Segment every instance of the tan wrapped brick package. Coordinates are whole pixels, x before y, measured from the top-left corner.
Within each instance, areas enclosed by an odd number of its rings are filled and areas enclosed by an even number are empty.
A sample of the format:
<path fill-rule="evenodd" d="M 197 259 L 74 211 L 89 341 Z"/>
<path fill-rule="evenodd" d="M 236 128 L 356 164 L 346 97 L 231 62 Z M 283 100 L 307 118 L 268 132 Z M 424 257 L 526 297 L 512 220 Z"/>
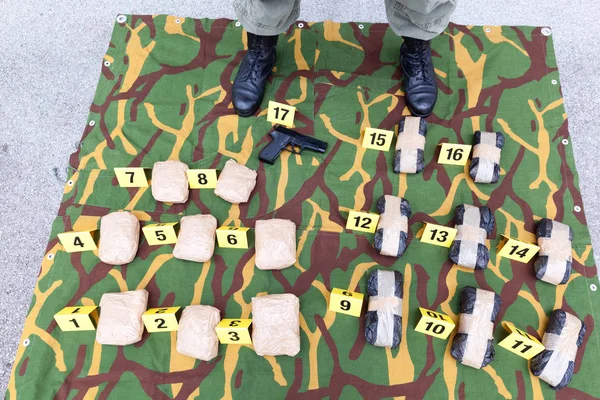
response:
<path fill-rule="evenodd" d="M 219 310 L 215 307 L 202 305 L 193 305 L 185 307 L 179 321 L 179 326 L 177 336 L 176 350 L 181 354 L 201 360 L 208 361 L 217 356 L 219 341 L 215 329 L 221 319 Z"/>
<path fill-rule="evenodd" d="M 135 258 L 138 248 L 140 229 L 140 225 L 138 220 L 132 213 L 124 211 L 109 213 L 102 217 L 100 223 L 100 239 L 98 256 L 102 262 L 112 265 L 120 265 L 130 263 Z"/>
<path fill-rule="evenodd" d="M 219 176 L 214 192 L 214 194 L 233 204 L 238 204 L 247 202 L 256 184 L 257 175 L 256 171 L 237 163 L 235 160 L 231 159 L 226 162 L 224 167 Z"/>
<path fill-rule="evenodd" d="M 296 227 L 295 223 L 289 220 L 281 219 L 273 219 L 269 220 L 256 221 L 255 228 L 255 250 L 256 254 L 255 261 L 257 267 L 262 270 L 277 270 L 286 268 L 292 265 L 296 262 Z"/>
<path fill-rule="evenodd" d="M 275 294 L 252 298 L 252 320 L 253 326 L 252 339 L 254 348 L 256 353 L 261 356 L 277 356 L 281 355 L 294 356 L 300 351 L 299 318 L 299 300 L 294 294 Z"/>
<path fill-rule="evenodd" d="M 182 217 L 177 242 L 173 251 L 174 257 L 179 259 L 198 262 L 205 262 L 210 260 L 213 256 L 215 244 L 215 233 L 217 226 L 217 221 L 215 217 L 211 215 L 194 215 Z"/>
<path fill-rule="evenodd" d="M 142 318 L 142 314 L 146 311 L 148 299 L 148 292 L 145 290 L 137 290 L 118 293 L 105 293 L 102 297 L 100 303 L 100 315 L 97 328 L 96 337 L 96 341 L 103 345 L 112 345 L 123 346 L 136 343 L 141 340 L 144 328 Z"/>
<path fill-rule="evenodd" d="M 151 184 L 152 194 L 155 200 L 168 203 L 184 203 L 188 200 L 189 190 L 187 175 L 188 166 L 182 162 L 174 160 L 159 162 L 155 163 L 152 170 L 152 180 Z"/>

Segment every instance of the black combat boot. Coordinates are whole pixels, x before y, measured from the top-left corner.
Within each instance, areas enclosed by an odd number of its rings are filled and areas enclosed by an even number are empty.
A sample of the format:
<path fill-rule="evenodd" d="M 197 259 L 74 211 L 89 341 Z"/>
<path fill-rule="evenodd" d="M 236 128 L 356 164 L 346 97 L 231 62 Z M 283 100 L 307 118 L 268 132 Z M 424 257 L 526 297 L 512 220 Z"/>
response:
<path fill-rule="evenodd" d="M 401 45 L 400 55 L 404 78 L 404 87 L 407 106 L 413 115 L 421 117 L 427 117 L 432 113 L 437 97 L 437 86 L 431 54 L 430 41 L 426 41 L 407 37 L 403 37 L 405 42 Z"/>
<path fill-rule="evenodd" d="M 248 43 L 248 50 L 243 59 L 232 87 L 232 99 L 234 108 L 237 114 L 244 117 L 254 114 L 261 104 L 267 80 L 271 73 L 276 60 L 276 47 L 278 36 L 261 36 L 247 33 Z"/>

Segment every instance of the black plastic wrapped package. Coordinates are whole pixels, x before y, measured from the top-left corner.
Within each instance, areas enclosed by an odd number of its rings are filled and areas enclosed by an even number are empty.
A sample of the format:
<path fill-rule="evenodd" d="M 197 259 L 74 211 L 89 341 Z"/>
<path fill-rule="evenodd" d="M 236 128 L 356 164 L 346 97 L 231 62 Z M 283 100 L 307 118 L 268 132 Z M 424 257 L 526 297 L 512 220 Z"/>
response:
<path fill-rule="evenodd" d="M 367 285 L 367 289 L 369 297 L 368 310 L 365 317 L 364 329 L 366 341 L 374 346 L 395 348 L 400 344 L 402 337 L 402 309 L 403 287 L 403 279 L 402 274 L 398 271 L 375 270 L 370 274 Z"/>
<path fill-rule="evenodd" d="M 484 367 L 494 360 L 495 354 L 495 350 L 493 344 L 493 337 L 494 323 L 500 309 L 501 303 L 500 297 L 493 292 L 468 286 L 463 288 L 461 292 L 459 321 L 458 332 L 454 338 L 451 349 L 451 355 L 464 365 L 479 369 Z"/>
<path fill-rule="evenodd" d="M 419 173 L 423 170 L 425 165 L 424 158 L 425 137 L 427 132 L 427 124 L 424 118 L 409 116 L 400 122 L 395 155 L 393 161 L 393 171 L 396 173 Z"/>
<path fill-rule="evenodd" d="M 557 285 L 568 282 L 572 268 L 572 247 L 573 233 L 571 229 L 568 225 L 547 218 L 543 218 L 537 225 L 536 233 L 538 244 L 540 248 L 539 255 L 534 265 L 536 276 L 540 280 Z"/>
<path fill-rule="evenodd" d="M 470 175 L 474 182 L 479 183 L 498 183 L 500 172 L 500 162 L 501 150 L 504 145 L 504 135 L 500 132 L 486 132 L 476 131 L 474 135 L 474 143 L 472 159 L 469 168 Z"/>
<path fill-rule="evenodd" d="M 533 375 L 538 377 L 548 383 L 553 389 L 557 390 L 568 385 L 572 378 L 575 367 L 575 360 L 579 346 L 583 343 L 586 327 L 585 323 L 575 316 L 561 309 L 553 311 L 551 315 L 545 332 L 542 341 L 545 348 L 542 352 L 533 357 L 530 362 L 530 369 Z"/>
<path fill-rule="evenodd" d="M 377 207 L 380 217 L 374 237 L 374 247 L 380 254 L 388 256 L 401 257 L 407 248 L 408 242 L 408 219 L 411 215 L 411 207 L 409 203 L 406 199 L 399 197 L 386 195 L 379 198 L 377 203 Z"/>
<path fill-rule="evenodd" d="M 455 264 L 472 269 L 486 269 L 489 261 L 489 251 L 486 245 L 487 236 L 493 231 L 494 225 L 494 216 L 490 209 L 486 206 L 478 207 L 471 205 L 463 204 L 456 207 L 455 216 L 455 227 L 458 231 L 451 246 L 449 253 L 449 257 Z"/>

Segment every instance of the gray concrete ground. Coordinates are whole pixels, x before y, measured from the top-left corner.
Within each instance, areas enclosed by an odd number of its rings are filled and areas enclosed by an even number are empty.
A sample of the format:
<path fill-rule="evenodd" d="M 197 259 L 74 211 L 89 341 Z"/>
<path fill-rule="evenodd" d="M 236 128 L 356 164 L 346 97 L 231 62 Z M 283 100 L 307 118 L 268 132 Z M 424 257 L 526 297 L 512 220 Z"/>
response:
<path fill-rule="evenodd" d="M 83 1 L 79 0 L 0 0 L 2 19 L 0 26 L 0 283 L 0 390 L 4 392 L 52 222 L 57 212 L 62 193 L 62 185 L 53 177 L 52 168 L 66 165 L 68 156 L 81 136 L 100 71 L 100 63 L 108 44 L 115 16 L 120 13 L 155 14 L 161 13 L 191 17 L 235 17 L 230 2 L 222 0 L 182 0 L 178 1 L 128 0 Z M 600 185 L 596 155 L 598 151 L 600 81 L 598 70 L 600 63 L 600 23 L 600 2 L 593 0 L 575 0 L 566 5 L 564 0 L 459 0 L 458 8 L 452 20 L 458 23 L 484 25 L 535 25 L 552 27 L 562 84 L 589 226 L 596 249 L 600 244 Z M 316 21 L 322 20 L 380 22 L 386 21 L 382 0 L 304 1 L 301 19 Z M 595 259 L 600 260 L 600 250 Z"/>

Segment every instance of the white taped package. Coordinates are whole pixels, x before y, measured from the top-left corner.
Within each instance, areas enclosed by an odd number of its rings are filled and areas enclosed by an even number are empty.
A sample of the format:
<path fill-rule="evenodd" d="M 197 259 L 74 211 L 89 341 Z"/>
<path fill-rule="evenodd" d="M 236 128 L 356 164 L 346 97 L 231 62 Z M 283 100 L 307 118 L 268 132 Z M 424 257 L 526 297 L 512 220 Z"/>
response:
<path fill-rule="evenodd" d="M 457 232 L 449 251 L 449 259 L 458 265 L 473 269 L 486 269 L 489 261 L 489 251 L 486 245 L 486 241 L 487 237 L 493 230 L 495 222 L 493 214 L 489 208 L 485 206 L 478 207 L 466 204 L 462 204 L 456 207 L 455 216 L 455 220 Z"/>
<path fill-rule="evenodd" d="M 142 319 L 142 314 L 146 311 L 148 299 L 148 292 L 145 290 L 137 290 L 118 293 L 105 293 L 102 297 L 100 303 L 100 313 L 96 335 L 96 340 L 99 344 L 123 346 L 136 343 L 141 340 L 144 329 L 144 325 Z"/>
<path fill-rule="evenodd" d="M 181 315 L 177 336 L 176 350 L 181 354 L 201 360 L 205 361 L 209 361 L 217 356 L 219 341 L 215 329 L 221 320 L 220 315 L 220 311 L 215 307 L 203 305 L 193 305 L 185 307 Z"/>
<path fill-rule="evenodd" d="M 402 274 L 398 271 L 374 270 L 369 276 L 367 284 L 367 290 L 369 295 L 368 310 L 365 316 L 364 328 L 366 341 L 374 346 L 394 348 L 398 346 L 402 339 L 402 316 L 403 278 Z"/>
<path fill-rule="evenodd" d="M 384 195 L 377 201 L 377 207 L 380 217 L 374 237 L 374 248 L 380 252 L 380 254 L 388 256 L 401 257 L 407 248 L 408 242 L 408 219 L 411 214 L 411 208 L 409 203 L 405 198 L 388 195 Z"/>
<path fill-rule="evenodd" d="M 569 384 L 575 371 L 575 361 L 578 349 L 582 345 L 586 329 L 585 323 L 575 316 L 561 309 L 553 310 L 548 323 L 542 341 L 545 348 L 542 352 L 533 357 L 530 362 L 530 369 L 533 375 L 537 376 L 549 384 L 553 389 L 557 390 Z"/>
<path fill-rule="evenodd" d="M 501 150 L 504 144 L 504 135 L 500 132 L 492 132 L 476 131 L 474 135 L 475 145 L 474 143 L 472 159 L 469 168 L 469 172 L 472 179 L 477 183 L 496 183 L 500 175 L 500 165 Z"/>
<path fill-rule="evenodd" d="M 235 160 L 231 159 L 226 162 L 224 167 L 219 176 L 214 192 L 215 195 L 233 204 L 238 204 L 247 202 L 256 184 L 257 175 L 256 171 L 237 163 Z"/>
<path fill-rule="evenodd" d="M 269 220 L 255 221 L 255 250 L 256 254 L 255 261 L 257 268 L 264 270 L 277 270 L 289 267 L 296 262 L 296 226 L 294 222 L 286 219 L 273 219 Z"/>
<path fill-rule="evenodd" d="M 158 162 L 155 163 L 152 170 L 152 180 L 151 184 L 152 194 L 155 200 L 162 202 L 173 203 L 184 203 L 188 200 L 189 192 L 189 187 L 187 175 L 188 166 L 182 162 L 174 160 L 168 160 L 170 161 Z"/>
<path fill-rule="evenodd" d="M 281 355 L 294 356 L 300 351 L 299 318 L 299 298 L 292 294 L 275 294 L 252 298 L 252 322 L 253 326 L 252 339 L 254 348 L 256 353 L 261 356 L 277 356 Z"/>
<path fill-rule="evenodd" d="M 494 323 L 500 309 L 501 301 L 499 296 L 493 292 L 467 286 L 461 291 L 460 316 L 458 331 L 454 338 L 451 349 L 451 355 L 464 365 L 479 369 L 484 367 L 494 360 L 495 354 L 495 350 L 493 344 L 493 335 Z"/>
<path fill-rule="evenodd" d="M 393 161 L 393 171 L 396 173 L 418 173 L 422 171 L 425 165 L 424 160 L 424 149 L 426 141 L 425 137 L 427 132 L 427 124 L 424 118 L 408 116 L 400 123 L 396 147 L 396 152 Z"/>
<path fill-rule="evenodd" d="M 100 239 L 98 256 L 102 262 L 112 265 L 120 265 L 130 263 L 135 258 L 138 248 L 140 229 L 139 221 L 132 213 L 125 211 L 120 211 L 108 214 L 102 217 L 100 221 Z"/>
<path fill-rule="evenodd" d="M 215 233 L 217 226 L 217 221 L 215 217 L 211 215 L 194 215 L 182 217 L 180 221 L 180 228 L 176 244 L 173 251 L 173 256 L 179 259 L 197 262 L 205 262 L 211 259 L 214 253 L 215 241 Z"/>
<path fill-rule="evenodd" d="M 534 269 L 536 273 L 536 277 L 541 280 L 555 285 L 567 283 L 570 277 L 572 268 L 572 243 L 573 233 L 571 229 L 568 225 L 546 218 L 544 218 L 537 223 L 536 233 L 538 244 L 540 248 L 539 255 L 534 265 Z"/>

